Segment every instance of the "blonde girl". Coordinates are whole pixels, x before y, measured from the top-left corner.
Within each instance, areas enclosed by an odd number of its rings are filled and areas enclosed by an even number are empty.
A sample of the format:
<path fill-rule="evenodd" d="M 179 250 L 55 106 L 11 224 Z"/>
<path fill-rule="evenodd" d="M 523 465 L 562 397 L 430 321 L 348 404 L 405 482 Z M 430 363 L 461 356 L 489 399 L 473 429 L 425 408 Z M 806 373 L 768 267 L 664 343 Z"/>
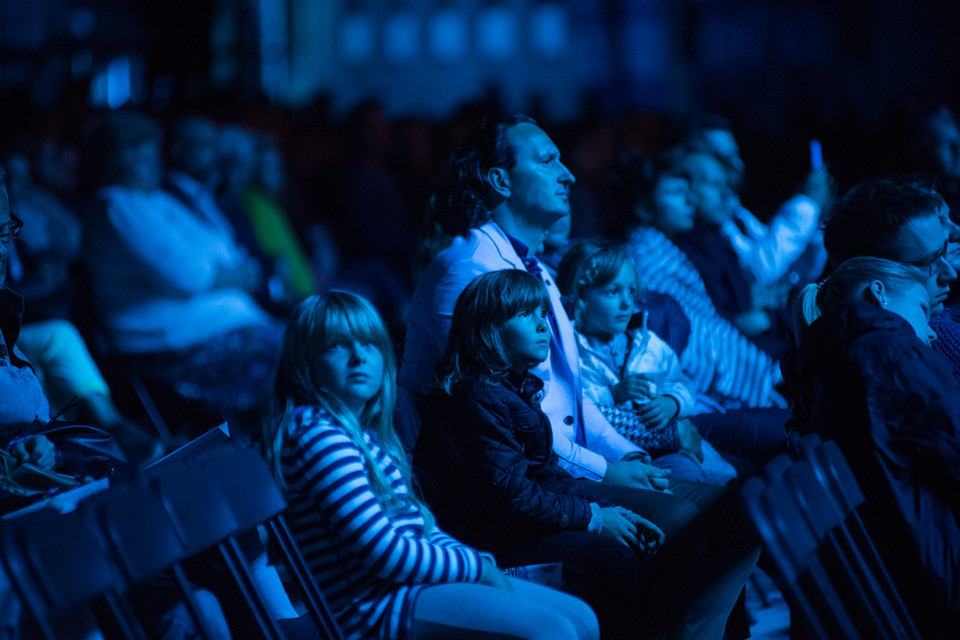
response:
<path fill-rule="evenodd" d="M 690 418 L 696 411 L 698 397 L 689 378 L 684 374 L 678 357 L 671 347 L 654 332 L 646 328 L 645 317 L 641 327 L 629 328 L 641 295 L 641 286 L 634 263 L 623 245 L 605 240 L 584 240 L 569 250 L 560 264 L 557 281 L 567 300 L 575 328 L 585 393 L 619 432 L 650 453 L 656 465 L 671 470 L 672 478 L 723 484 L 734 480 L 737 472 L 701 435 Z"/>
<path fill-rule="evenodd" d="M 579 600 L 542 587 L 504 578 L 489 556 L 463 545 L 436 528 L 432 515 L 411 488 L 409 468 L 392 423 L 396 391 L 393 349 L 380 316 L 366 300 L 349 292 L 335 291 L 303 300 L 294 310 L 286 334 L 274 386 L 272 415 L 265 428 L 266 455 L 290 502 L 293 531 L 347 638 L 424 639 L 457 636 L 536 639 L 593 639 L 599 635 L 592 610 Z"/>

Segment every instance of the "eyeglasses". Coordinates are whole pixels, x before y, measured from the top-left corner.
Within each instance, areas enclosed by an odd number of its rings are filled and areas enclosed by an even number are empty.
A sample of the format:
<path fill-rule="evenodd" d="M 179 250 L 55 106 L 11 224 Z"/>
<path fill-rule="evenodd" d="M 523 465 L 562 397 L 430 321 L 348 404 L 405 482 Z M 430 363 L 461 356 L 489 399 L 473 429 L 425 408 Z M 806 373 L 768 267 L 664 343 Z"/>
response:
<path fill-rule="evenodd" d="M 936 255 L 920 260 L 914 261 L 900 260 L 901 263 L 913 266 L 926 271 L 931 275 L 932 275 L 941 261 L 945 261 L 948 254 L 949 246 L 949 241 L 945 241 L 943 247 Z"/>
<path fill-rule="evenodd" d="M 0 242 L 7 244 L 17 237 L 22 229 L 24 224 L 18 217 L 11 213 L 10 216 L 10 222 L 5 225 L 0 233 Z"/>

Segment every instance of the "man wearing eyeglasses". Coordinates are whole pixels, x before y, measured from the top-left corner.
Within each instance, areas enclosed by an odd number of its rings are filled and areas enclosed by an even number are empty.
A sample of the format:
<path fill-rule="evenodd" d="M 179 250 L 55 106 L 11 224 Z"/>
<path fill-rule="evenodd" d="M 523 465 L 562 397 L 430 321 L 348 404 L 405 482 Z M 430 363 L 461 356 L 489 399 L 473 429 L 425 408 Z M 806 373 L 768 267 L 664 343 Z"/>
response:
<path fill-rule="evenodd" d="M 0 169 L 0 446 L 7 448 L 22 460 L 32 462 L 45 469 L 50 469 L 55 465 L 56 454 L 53 445 L 42 435 L 17 440 L 15 432 L 8 432 L 11 427 L 24 425 L 37 421 L 46 423 L 49 419 L 49 405 L 40 384 L 29 365 L 15 346 L 23 311 L 22 297 L 5 288 L 12 240 L 18 235 L 23 223 L 11 214 L 4 175 Z"/>
<path fill-rule="evenodd" d="M 931 326 L 938 336 L 931 346 L 952 361 L 955 373 L 960 376 L 960 308 L 950 296 L 951 285 L 957 278 L 957 270 L 960 266 L 960 227 L 950 219 L 949 210 L 943 199 L 932 187 L 910 178 L 874 178 L 856 185 L 837 202 L 824 226 L 824 242 L 831 264 L 836 265 L 851 257 L 872 256 L 890 259 L 921 268 L 929 274 L 926 285 L 931 301 Z"/>
<path fill-rule="evenodd" d="M 9 205 L 5 209 L 6 216 L 0 215 L 0 221 L 6 220 L 0 227 L 0 255 L 0 284 L 5 283 L 7 273 L 9 258 L 9 246 L 13 239 L 17 237 L 23 225 L 22 221 L 9 211 Z"/>
<path fill-rule="evenodd" d="M 949 217 L 949 210 L 940 195 L 930 187 L 910 178 L 874 178 L 856 185 L 835 204 L 824 226 L 824 242 L 831 264 L 836 265 L 855 256 L 871 256 L 889 259 L 918 267 L 927 271 L 929 275 L 927 283 L 934 314 L 941 312 L 949 294 L 951 283 L 957 279 L 956 263 L 952 263 L 951 246 L 960 243 L 960 229 Z"/>

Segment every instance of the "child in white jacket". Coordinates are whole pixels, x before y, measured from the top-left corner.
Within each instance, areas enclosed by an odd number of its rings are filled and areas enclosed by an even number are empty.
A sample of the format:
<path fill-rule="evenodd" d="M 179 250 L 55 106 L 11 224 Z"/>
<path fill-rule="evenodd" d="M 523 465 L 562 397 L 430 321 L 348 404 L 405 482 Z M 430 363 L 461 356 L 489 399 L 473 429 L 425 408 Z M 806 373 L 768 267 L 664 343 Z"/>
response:
<path fill-rule="evenodd" d="M 557 281 L 564 294 L 576 328 L 584 392 L 620 433 L 648 451 L 658 466 L 671 469 L 673 477 L 725 485 L 736 477 L 736 472 L 699 433 L 688 417 L 703 410 L 688 378 L 684 375 L 677 355 L 669 345 L 646 326 L 645 315 L 641 327 L 627 330 L 636 307 L 640 289 L 635 266 L 623 246 L 608 242 L 585 241 L 568 251 L 560 266 Z"/>

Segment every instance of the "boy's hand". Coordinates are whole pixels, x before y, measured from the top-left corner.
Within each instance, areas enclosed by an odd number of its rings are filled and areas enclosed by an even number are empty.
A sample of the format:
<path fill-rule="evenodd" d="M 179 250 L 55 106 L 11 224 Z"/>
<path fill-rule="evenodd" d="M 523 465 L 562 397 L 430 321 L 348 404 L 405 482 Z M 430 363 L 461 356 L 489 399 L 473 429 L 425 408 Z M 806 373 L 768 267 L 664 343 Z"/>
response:
<path fill-rule="evenodd" d="M 616 404 L 622 404 L 629 401 L 649 398 L 650 394 L 651 384 L 650 380 L 639 374 L 635 374 L 624 377 L 618 384 L 613 387 L 612 392 Z"/>
<path fill-rule="evenodd" d="M 666 491 L 669 487 L 668 471 L 640 461 L 625 459 L 615 463 L 608 463 L 606 473 L 603 479 L 604 482 L 646 489 Z"/>
<path fill-rule="evenodd" d="M 661 395 L 653 398 L 647 403 L 636 406 L 636 413 L 648 428 L 653 429 L 659 429 L 667 425 L 671 419 L 679 413 L 680 407 L 676 399 L 671 396 Z"/>
<path fill-rule="evenodd" d="M 621 507 L 609 507 L 601 509 L 602 519 L 602 527 L 600 534 L 614 539 L 627 546 L 652 554 L 656 553 L 662 544 L 665 537 L 663 533 L 655 524 L 628 510 Z"/>

